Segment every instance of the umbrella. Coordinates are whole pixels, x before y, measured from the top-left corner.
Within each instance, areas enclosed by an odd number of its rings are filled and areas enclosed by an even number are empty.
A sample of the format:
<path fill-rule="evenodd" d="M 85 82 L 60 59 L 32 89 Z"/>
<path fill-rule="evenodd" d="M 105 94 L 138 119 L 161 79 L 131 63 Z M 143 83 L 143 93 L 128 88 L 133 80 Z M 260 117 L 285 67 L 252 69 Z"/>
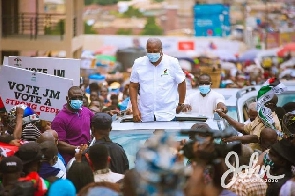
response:
<path fill-rule="evenodd" d="M 253 49 L 251 50 L 249 50 L 242 54 L 241 58 L 240 56 L 238 60 L 242 62 L 247 61 L 254 61 L 254 60 L 257 56 L 260 51 L 261 50 Z"/>
<path fill-rule="evenodd" d="M 105 55 L 97 55 L 95 56 L 96 60 L 96 65 L 99 66 L 108 66 L 108 65 L 112 66 L 114 65 L 116 61 L 116 57 L 115 56 Z"/>
<path fill-rule="evenodd" d="M 270 57 L 277 56 L 277 54 L 280 49 L 281 48 L 275 48 L 273 49 L 260 51 L 257 55 L 257 57 L 259 60 L 260 62 L 262 58 L 266 57 Z"/>
<path fill-rule="evenodd" d="M 287 55 L 288 55 L 289 52 L 295 52 L 295 43 L 290 43 L 286 45 L 281 49 L 279 50 L 277 54 L 279 57 L 283 57 Z"/>
<path fill-rule="evenodd" d="M 232 51 L 226 50 L 212 50 L 211 52 L 217 56 L 222 60 L 227 61 L 236 61 L 236 57 L 234 53 Z"/>
<path fill-rule="evenodd" d="M 96 55 L 102 54 L 103 55 L 115 55 L 118 49 L 116 46 L 115 46 L 105 45 L 107 46 L 103 46 L 99 48 L 99 49 L 94 52 Z"/>

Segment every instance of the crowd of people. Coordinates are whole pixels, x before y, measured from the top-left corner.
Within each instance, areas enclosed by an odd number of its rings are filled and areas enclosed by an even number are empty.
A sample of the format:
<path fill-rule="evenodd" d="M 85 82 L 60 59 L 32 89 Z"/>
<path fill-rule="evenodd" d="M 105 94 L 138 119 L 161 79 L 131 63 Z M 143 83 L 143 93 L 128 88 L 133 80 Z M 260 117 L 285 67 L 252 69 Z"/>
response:
<path fill-rule="evenodd" d="M 295 138 L 295 111 L 294 102 L 287 104 L 282 108 L 277 107 L 279 82 L 273 79 L 268 81 L 270 92 L 264 95 L 265 88 L 260 88 L 257 101 L 248 105 L 248 120 L 244 123 L 240 123 L 228 116 L 224 97 L 210 88 L 212 84 L 210 75 L 204 73 L 199 76 L 197 93 L 188 95 L 186 91 L 185 75 L 176 58 L 163 54 L 161 40 L 153 38 L 147 41 L 147 55 L 136 60 L 133 67 L 129 82 L 121 88 L 120 84 L 114 83 L 109 86 L 92 83 L 85 77 L 81 86 L 73 86 L 69 89 L 64 106 L 51 122 L 40 120 L 37 114 L 26 105 L 18 105 L 9 110 L 1 109 L 0 162 L 0 195 L 33 195 L 37 196 L 50 195 L 82 195 L 122 195 L 131 196 L 135 195 L 188 196 L 216 196 L 221 195 L 236 196 L 255 196 L 295 195 Z M 236 130 L 235 134 L 222 136 L 220 143 L 216 144 L 214 132 L 206 122 L 193 124 L 186 140 L 179 141 L 163 130 L 156 130 L 150 138 L 138 149 L 134 168 L 130 168 L 124 148 L 119 144 L 113 142 L 110 137 L 113 121 L 117 115 L 132 114 L 135 123 L 158 121 L 175 121 L 177 113 L 192 111 L 212 119 L 215 111 Z M 7 146 L 16 146 L 17 150 L 11 155 Z M 231 152 L 237 153 L 238 157 L 227 157 Z M 238 149 L 232 148 L 233 144 L 238 145 Z M 30 110 L 29 116 L 26 116 L 26 110 Z M 270 114 L 267 118 L 262 114 Z"/>

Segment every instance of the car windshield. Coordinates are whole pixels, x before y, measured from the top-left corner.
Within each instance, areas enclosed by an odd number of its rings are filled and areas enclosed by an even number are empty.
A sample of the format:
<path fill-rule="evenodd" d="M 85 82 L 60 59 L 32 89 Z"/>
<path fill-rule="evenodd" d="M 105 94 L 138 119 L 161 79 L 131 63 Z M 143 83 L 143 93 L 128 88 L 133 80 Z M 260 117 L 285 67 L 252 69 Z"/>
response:
<path fill-rule="evenodd" d="M 236 120 L 237 120 L 237 107 L 233 106 L 227 106 L 228 112 L 227 114 L 232 118 Z"/>
<path fill-rule="evenodd" d="M 289 93 L 289 92 L 283 94 L 279 94 L 278 97 L 278 102 L 277 106 L 281 107 L 285 105 L 286 103 L 291 102 L 295 102 L 295 92 L 292 91 L 292 92 Z"/>
<path fill-rule="evenodd" d="M 134 163 L 137 151 L 138 151 L 140 146 L 144 144 L 148 138 L 150 138 L 155 130 L 130 130 L 126 131 L 111 131 L 111 133 L 110 137 L 114 143 L 118 143 L 119 144 L 123 147 L 126 153 L 127 157 L 129 161 L 129 166 L 130 168 L 134 168 Z M 177 141 L 180 141 L 184 139 L 188 140 L 188 136 L 178 134 L 178 130 L 166 130 L 164 131 L 170 135 L 175 137 Z"/>

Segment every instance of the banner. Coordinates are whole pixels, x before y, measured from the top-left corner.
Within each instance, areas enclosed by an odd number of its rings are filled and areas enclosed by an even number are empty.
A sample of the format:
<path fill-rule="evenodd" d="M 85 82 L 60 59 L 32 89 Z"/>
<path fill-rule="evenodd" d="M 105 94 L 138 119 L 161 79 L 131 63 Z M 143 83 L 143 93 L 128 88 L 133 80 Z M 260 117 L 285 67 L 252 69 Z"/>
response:
<path fill-rule="evenodd" d="M 220 4 L 198 4 L 194 6 L 194 23 L 195 35 L 198 36 L 213 36 L 224 37 L 230 35 L 231 27 L 229 14 L 230 10 L 230 7 L 226 5 Z"/>
<path fill-rule="evenodd" d="M 271 49 L 280 47 L 280 33 L 278 32 L 268 32 L 267 35 L 267 49 Z"/>
<path fill-rule="evenodd" d="M 50 75 L 38 72 L 35 72 L 9 66 L 4 65 L 0 71 L 0 95 L 7 111 L 8 111 L 14 106 L 20 104 L 25 104 L 34 110 L 40 117 L 40 119 L 45 120 L 52 121 L 55 116 L 63 107 L 66 102 L 66 98 L 68 90 L 73 84 L 73 80 Z"/>
<path fill-rule="evenodd" d="M 73 85 L 78 86 L 80 86 L 80 66 L 81 60 L 79 59 L 60 58 L 48 57 L 29 57 L 13 56 L 9 56 L 8 59 L 8 63 L 7 65 L 13 66 L 19 68 L 26 69 L 32 71 L 53 75 L 70 79 L 73 79 Z"/>
<path fill-rule="evenodd" d="M 282 46 L 288 44 L 292 42 L 295 42 L 295 33 L 291 32 L 283 32 L 281 33 L 280 34 L 280 43 Z"/>

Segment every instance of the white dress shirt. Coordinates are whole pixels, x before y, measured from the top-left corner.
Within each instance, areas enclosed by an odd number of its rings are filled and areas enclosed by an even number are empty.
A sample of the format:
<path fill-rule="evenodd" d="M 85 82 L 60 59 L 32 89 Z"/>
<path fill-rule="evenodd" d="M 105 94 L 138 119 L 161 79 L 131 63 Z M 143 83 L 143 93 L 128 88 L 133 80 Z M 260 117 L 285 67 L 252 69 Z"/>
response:
<path fill-rule="evenodd" d="M 204 97 L 201 95 L 199 91 L 193 93 L 187 96 L 185 100 L 185 104 L 189 104 L 191 106 L 192 110 L 191 112 L 208 117 L 209 118 L 213 118 L 214 114 L 214 110 L 216 110 L 217 106 L 217 104 L 221 102 L 224 103 L 225 103 L 225 99 L 223 95 L 219 93 L 218 93 L 211 89 L 211 91 Z"/>
<path fill-rule="evenodd" d="M 140 84 L 140 94 L 139 109 L 141 113 L 141 117 L 143 122 L 154 121 L 154 115 L 157 121 L 170 121 L 175 118 L 176 114 L 176 109 L 178 102 L 178 84 L 183 82 L 185 80 L 185 76 L 183 71 L 180 66 L 178 61 L 176 58 L 165 55 L 163 55 L 162 60 L 156 67 L 150 62 L 146 56 L 136 59 L 132 68 L 130 79 L 131 82 Z"/>

